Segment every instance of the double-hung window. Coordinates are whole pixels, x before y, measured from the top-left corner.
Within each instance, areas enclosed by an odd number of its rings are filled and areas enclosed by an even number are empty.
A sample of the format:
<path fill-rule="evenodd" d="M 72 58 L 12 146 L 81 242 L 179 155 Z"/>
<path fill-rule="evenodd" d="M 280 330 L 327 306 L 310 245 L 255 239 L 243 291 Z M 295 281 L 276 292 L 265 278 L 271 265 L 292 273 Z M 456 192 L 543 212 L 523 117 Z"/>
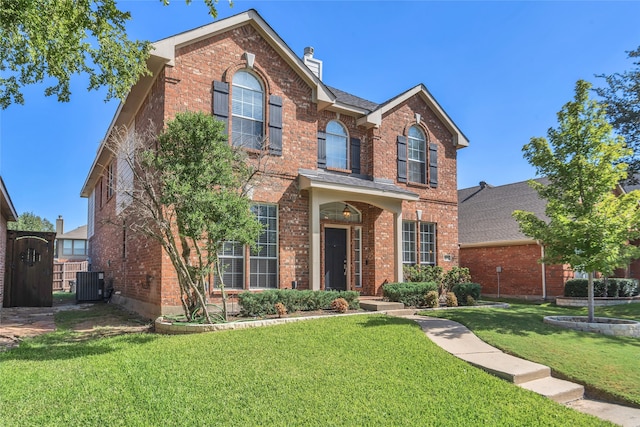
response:
<path fill-rule="evenodd" d="M 225 287 L 233 289 L 261 289 L 278 287 L 278 236 L 277 205 L 257 203 L 250 208 L 263 227 L 254 249 L 248 247 L 235 242 L 225 242 L 218 255 L 223 269 L 223 279 Z M 215 283 L 219 288 L 219 279 L 216 275 Z M 248 269 L 248 273 L 244 270 Z"/>
<path fill-rule="evenodd" d="M 244 70 L 240 70 L 233 76 L 232 87 L 232 145 L 237 146 L 255 149 L 261 149 L 264 135 L 264 91 L 260 82 L 254 75 Z"/>
<path fill-rule="evenodd" d="M 426 139 L 424 133 L 415 125 L 410 127 L 407 140 L 408 142 L 407 146 L 408 154 L 407 158 L 408 164 L 408 179 L 410 182 L 426 184 Z"/>
<path fill-rule="evenodd" d="M 330 168 L 347 169 L 348 161 L 348 144 L 347 146 L 348 136 L 346 130 L 338 121 L 331 121 L 327 124 L 326 131 L 326 166 Z"/>
<path fill-rule="evenodd" d="M 418 222 L 419 228 L 416 228 L 416 222 L 410 221 L 403 221 L 402 228 L 402 246 L 403 264 L 408 265 L 413 265 L 417 264 L 417 259 L 421 265 L 437 265 L 436 239 L 436 224 L 427 222 Z"/>

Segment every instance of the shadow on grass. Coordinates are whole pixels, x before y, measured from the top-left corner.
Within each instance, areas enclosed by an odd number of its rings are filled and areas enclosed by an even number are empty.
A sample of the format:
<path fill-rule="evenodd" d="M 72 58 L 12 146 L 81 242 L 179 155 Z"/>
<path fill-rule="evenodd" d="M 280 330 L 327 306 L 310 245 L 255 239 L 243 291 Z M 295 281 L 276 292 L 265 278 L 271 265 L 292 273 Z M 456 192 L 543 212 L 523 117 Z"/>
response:
<path fill-rule="evenodd" d="M 118 350 L 127 345 L 141 345 L 154 341 L 158 337 L 152 334 L 135 334 L 121 335 L 112 339 L 97 339 L 75 334 L 56 332 L 23 341 L 20 346 L 9 351 L 0 354 L 0 361 L 7 360 L 35 361 L 58 360 L 65 360 L 105 354 Z"/>
<path fill-rule="evenodd" d="M 560 307 L 550 304 L 541 305 L 520 305 L 505 309 L 495 309 L 451 310 L 444 312 L 422 312 L 421 315 L 449 319 L 462 324 L 474 332 L 480 332 L 484 331 L 517 336 L 547 335 L 570 336 L 580 336 L 600 341 L 604 345 L 629 345 L 640 347 L 640 340 L 631 337 L 611 336 L 595 333 L 577 331 L 543 323 L 544 316 L 563 315 L 575 316 L 586 315 L 586 309 Z"/>
<path fill-rule="evenodd" d="M 374 315 L 366 316 L 366 320 L 360 322 L 362 327 L 368 328 L 371 327 L 395 326 L 404 325 L 408 325 L 419 328 L 419 325 L 414 320 L 399 317 L 389 316 L 384 314 Z"/>

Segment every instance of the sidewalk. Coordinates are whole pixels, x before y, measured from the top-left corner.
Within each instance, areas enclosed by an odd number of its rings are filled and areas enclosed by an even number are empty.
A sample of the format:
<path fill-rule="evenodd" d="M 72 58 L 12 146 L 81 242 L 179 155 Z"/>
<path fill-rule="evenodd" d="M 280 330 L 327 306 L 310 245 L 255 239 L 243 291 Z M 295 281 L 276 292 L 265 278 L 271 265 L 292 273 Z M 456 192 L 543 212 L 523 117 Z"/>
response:
<path fill-rule="evenodd" d="M 580 385 L 551 377 L 549 367 L 505 354 L 500 350 L 485 343 L 463 325 L 449 320 L 415 315 L 407 315 L 406 311 L 397 313 L 398 316 L 416 321 L 428 337 L 436 344 L 450 353 L 492 374 L 509 381 L 519 386 L 541 394 L 578 411 L 589 414 L 625 427 L 640 427 L 640 409 L 583 398 L 584 388 Z M 386 314 L 394 315 L 392 311 Z"/>

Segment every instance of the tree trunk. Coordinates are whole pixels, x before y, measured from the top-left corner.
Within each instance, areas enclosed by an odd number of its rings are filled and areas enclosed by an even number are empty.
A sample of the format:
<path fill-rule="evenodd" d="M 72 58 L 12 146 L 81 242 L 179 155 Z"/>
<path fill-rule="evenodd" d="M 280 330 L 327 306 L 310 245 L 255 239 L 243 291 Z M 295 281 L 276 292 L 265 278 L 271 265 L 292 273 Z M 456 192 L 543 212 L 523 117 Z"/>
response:
<path fill-rule="evenodd" d="M 588 276 L 588 322 L 593 324 L 594 320 L 594 277 L 594 273 L 589 271 Z"/>

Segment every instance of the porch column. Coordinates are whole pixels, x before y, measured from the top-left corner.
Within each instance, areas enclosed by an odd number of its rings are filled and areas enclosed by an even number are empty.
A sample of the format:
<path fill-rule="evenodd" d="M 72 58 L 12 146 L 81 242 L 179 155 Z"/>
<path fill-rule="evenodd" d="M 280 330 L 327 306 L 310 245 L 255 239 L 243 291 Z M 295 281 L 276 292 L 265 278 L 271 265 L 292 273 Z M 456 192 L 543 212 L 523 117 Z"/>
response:
<path fill-rule="evenodd" d="M 320 255 L 321 248 L 320 241 L 320 219 L 319 208 L 320 204 L 317 196 L 314 191 L 309 191 L 309 234 L 310 238 L 309 245 L 310 280 L 309 287 L 312 290 L 320 290 L 321 277 L 320 266 L 321 266 Z"/>
<path fill-rule="evenodd" d="M 394 212 L 394 216 L 395 230 L 394 234 L 395 260 L 395 276 L 396 282 L 403 282 L 403 269 L 402 240 L 402 212 L 400 207 L 400 212 Z"/>

